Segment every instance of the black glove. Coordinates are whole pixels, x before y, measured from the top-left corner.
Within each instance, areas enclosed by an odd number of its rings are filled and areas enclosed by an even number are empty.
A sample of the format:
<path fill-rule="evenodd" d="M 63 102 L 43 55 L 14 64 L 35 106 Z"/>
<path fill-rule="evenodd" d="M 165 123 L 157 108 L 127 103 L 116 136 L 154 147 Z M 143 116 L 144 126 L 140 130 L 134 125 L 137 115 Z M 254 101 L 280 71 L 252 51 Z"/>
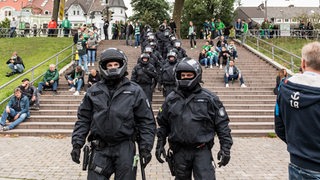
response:
<path fill-rule="evenodd" d="M 166 158 L 166 154 L 164 146 L 165 146 L 165 141 L 163 141 L 163 140 L 159 138 L 157 142 L 155 155 L 157 160 L 159 161 L 157 162 L 164 163 L 164 161 L 161 157 L 162 154 L 164 158 Z"/>
<path fill-rule="evenodd" d="M 225 166 L 229 163 L 230 159 L 230 155 L 228 152 L 228 154 L 226 153 L 222 150 L 220 150 L 217 155 L 218 160 L 222 159 L 220 160 L 222 161 L 218 162 L 219 167 L 224 166 Z"/>
<path fill-rule="evenodd" d="M 81 147 L 79 144 L 75 144 L 74 146 L 73 144 L 73 148 L 70 154 L 71 154 L 72 159 L 75 163 L 80 164 L 80 159 L 79 161 L 80 157 Z"/>
<path fill-rule="evenodd" d="M 144 149 L 140 150 L 140 162 L 142 165 L 144 169 L 151 160 L 152 156 L 150 152 L 151 151 L 145 150 L 147 149 Z"/>

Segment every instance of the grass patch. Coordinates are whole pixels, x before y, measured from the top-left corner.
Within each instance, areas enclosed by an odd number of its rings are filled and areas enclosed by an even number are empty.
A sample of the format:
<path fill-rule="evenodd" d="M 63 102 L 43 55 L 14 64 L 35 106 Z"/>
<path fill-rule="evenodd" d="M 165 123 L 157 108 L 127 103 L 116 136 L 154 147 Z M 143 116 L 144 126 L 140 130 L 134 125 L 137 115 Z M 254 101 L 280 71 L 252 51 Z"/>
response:
<path fill-rule="evenodd" d="M 19 56 L 23 59 L 25 66 L 25 71 L 26 71 L 32 68 L 60 51 L 69 46 L 73 43 L 72 38 L 56 38 L 39 37 L 35 38 L 6 38 L 0 39 L 0 57 L 1 61 L 0 72 L 0 86 L 13 79 L 19 75 L 15 75 L 10 77 L 5 77 L 6 73 L 11 71 L 7 66 L 6 62 L 11 56 L 13 51 L 17 51 Z M 56 64 L 56 58 L 52 58 L 46 63 L 34 70 L 33 76 L 31 72 L 20 78 L 8 86 L 1 90 L 0 97 L 0 101 L 1 101 L 12 94 L 14 88 L 21 84 L 21 80 L 26 77 L 30 79 L 37 77 L 44 73 L 48 68 L 49 64 Z M 71 49 L 66 51 L 58 56 L 59 61 L 71 54 Z M 71 58 L 58 66 L 58 70 L 66 64 L 70 62 Z M 42 78 L 38 79 L 42 81 Z M 34 84 L 37 85 L 37 83 Z"/>
<path fill-rule="evenodd" d="M 272 138 L 276 138 L 278 136 L 274 133 L 268 133 L 267 137 Z"/>

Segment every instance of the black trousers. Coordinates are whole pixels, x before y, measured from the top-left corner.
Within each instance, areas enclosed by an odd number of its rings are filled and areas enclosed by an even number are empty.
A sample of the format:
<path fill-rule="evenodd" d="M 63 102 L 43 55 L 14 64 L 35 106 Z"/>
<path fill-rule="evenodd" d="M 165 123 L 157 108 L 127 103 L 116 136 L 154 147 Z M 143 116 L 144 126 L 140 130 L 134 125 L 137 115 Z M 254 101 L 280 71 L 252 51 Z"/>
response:
<path fill-rule="evenodd" d="M 142 88 L 146 95 L 150 103 L 151 101 L 152 103 L 152 97 L 153 93 L 152 84 L 139 84 L 141 88 Z"/>
<path fill-rule="evenodd" d="M 93 161 L 89 168 L 87 179 L 90 180 L 108 180 L 113 173 L 115 173 L 115 179 L 124 180 L 136 180 L 136 169 L 132 169 L 134 154 L 135 156 L 135 145 L 133 141 L 128 140 L 121 143 L 117 145 L 108 147 L 94 149 Z"/>
<path fill-rule="evenodd" d="M 191 180 L 192 172 L 195 180 L 215 180 L 215 170 L 212 164 L 213 159 L 212 156 L 211 151 L 209 148 L 205 147 L 204 148 L 198 149 L 192 148 L 194 149 L 179 148 L 178 152 L 174 152 L 174 162 L 175 160 L 174 166 L 176 171 L 175 180 Z"/>

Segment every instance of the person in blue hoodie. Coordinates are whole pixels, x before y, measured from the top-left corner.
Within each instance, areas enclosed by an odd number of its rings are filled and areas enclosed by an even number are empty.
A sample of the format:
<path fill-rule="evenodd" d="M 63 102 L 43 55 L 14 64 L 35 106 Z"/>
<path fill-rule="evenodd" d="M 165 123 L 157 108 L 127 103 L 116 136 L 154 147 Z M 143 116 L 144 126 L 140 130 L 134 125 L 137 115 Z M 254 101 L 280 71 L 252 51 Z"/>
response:
<path fill-rule="evenodd" d="M 290 154 L 289 173 L 289 180 L 304 179 L 320 179 L 320 99 L 320 42 L 313 42 L 303 46 L 302 51 L 301 68 L 303 69 L 303 73 L 294 75 L 281 83 L 280 86 L 275 109 L 275 131 L 279 138 L 287 144 L 287 149 Z"/>
<path fill-rule="evenodd" d="M 7 131 L 12 129 L 18 125 L 30 116 L 29 107 L 29 101 L 28 97 L 23 95 L 21 89 L 19 88 L 15 88 L 14 92 L 14 96 L 11 97 L 5 109 L 2 114 L 0 121 L 0 131 Z M 9 125 L 6 125 L 6 120 L 9 119 L 12 121 Z"/>

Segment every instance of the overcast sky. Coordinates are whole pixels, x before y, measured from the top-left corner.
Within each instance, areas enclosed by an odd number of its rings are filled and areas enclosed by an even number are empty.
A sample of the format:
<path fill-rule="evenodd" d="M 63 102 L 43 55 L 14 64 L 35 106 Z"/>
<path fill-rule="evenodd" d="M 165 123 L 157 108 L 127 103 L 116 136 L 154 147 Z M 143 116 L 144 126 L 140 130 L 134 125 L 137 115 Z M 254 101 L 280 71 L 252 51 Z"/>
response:
<path fill-rule="evenodd" d="M 270 6 L 288 6 L 291 4 L 292 4 L 297 7 L 319 7 L 319 2 L 320 0 L 267 0 L 267 5 Z M 261 4 L 263 2 L 265 2 L 265 0 L 241 0 L 242 7 L 243 6 L 257 6 Z M 124 0 L 124 2 L 128 9 L 126 12 L 128 16 L 131 16 L 133 12 L 132 13 L 132 8 L 130 4 L 131 0 Z M 169 2 L 174 2 L 174 0 L 166 0 Z M 197 0 L 193 0 L 195 1 Z M 237 3 L 237 0 L 236 1 Z"/>

